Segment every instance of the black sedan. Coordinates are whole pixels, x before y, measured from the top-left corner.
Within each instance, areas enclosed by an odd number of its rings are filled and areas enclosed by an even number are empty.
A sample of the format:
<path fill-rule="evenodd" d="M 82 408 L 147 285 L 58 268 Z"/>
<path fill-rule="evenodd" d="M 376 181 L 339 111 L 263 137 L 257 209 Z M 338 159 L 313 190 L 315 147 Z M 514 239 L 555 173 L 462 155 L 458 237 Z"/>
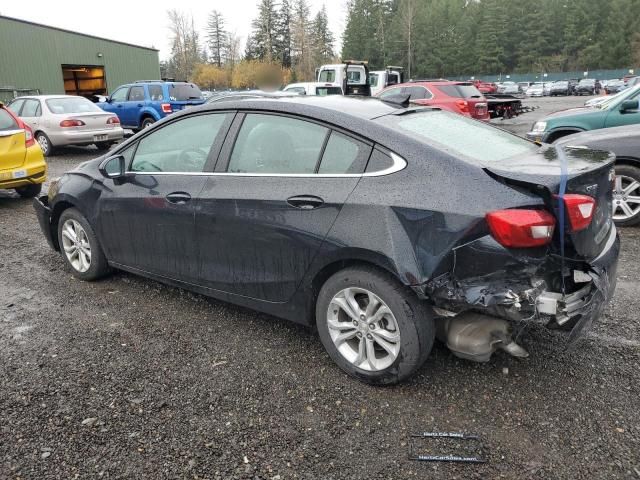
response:
<path fill-rule="evenodd" d="M 603 129 L 575 134 L 563 138 L 559 143 L 564 146 L 575 146 L 614 152 L 616 156 L 616 163 L 615 167 L 616 177 L 613 194 L 613 218 L 617 224 L 627 226 L 640 224 L 640 125 L 627 126 Z"/>
<path fill-rule="evenodd" d="M 515 356 L 528 355 L 511 337 L 511 326 L 526 320 L 545 321 L 549 327 L 571 331 L 569 339 L 576 337 L 598 317 L 614 290 L 619 241 L 611 216 L 612 157 L 607 152 L 541 147 L 491 126 L 438 109 L 335 96 L 228 101 L 198 107 L 172 115 L 132 137 L 107 155 L 87 162 L 52 183 L 48 195 L 34 202 L 44 235 L 77 278 L 94 281 L 117 268 L 315 327 L 328 353 L 343 370 L 364 381 L 385 385 L 407 378 L 425 362 L 437 334 L 458 357 L 485 362 L 498 347 Z"/>

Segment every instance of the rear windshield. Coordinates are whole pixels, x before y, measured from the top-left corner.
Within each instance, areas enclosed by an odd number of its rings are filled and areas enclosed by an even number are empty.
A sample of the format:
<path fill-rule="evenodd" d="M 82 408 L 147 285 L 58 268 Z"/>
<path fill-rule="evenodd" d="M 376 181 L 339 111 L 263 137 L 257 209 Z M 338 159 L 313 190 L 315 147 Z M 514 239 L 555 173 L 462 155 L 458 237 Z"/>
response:
<path fill-rule="evenodd" d="M 339 87 L 316 87 L 316 93 L 318 96 L 337 95 L 341 95 L 343 90 Z"/>
<path fill-rule="evenodd" d="M 384 122 L 393 122 L 393 127 L 398 127 L 413 137 L 436 148 L 456 156 L 462 156 L 474 163 L 482 166 L 498 164 L 506 159 L 519 155 L 534 153 L 538 151 L 537 145 L 507 132 L 478 121 L 459 115 L 443 111 L 426 111 L 408 114 L 403 116 L 389 116 L 380 118 Z"/>
<path fill-rule="evenodd" d="M 49 110 L 55 114 L 71 114 L 91 112 L 103 112 L 99 107 L 84 97 L 68 97 L 64 98 L 52 98 L 45 101 Z"/>
<path fill-rule="evenodd" d="M 321 82 L 325 82 L 330 83 L 335 82 L 336 74 L 335 70 L 322 70 L 319 75 L 319 77 L 318 81 Z"/>
<path fill-rule="evenodd" d="M 4 109 L 0 108 L 0 131 L 2 131 L 18 129 L 19 127 L 17 123 L 11 115 Z"/>
<path fill-rule="evenodd" d="M 472 85 L 463 85 L 450 85 L 438 86 L 438 89 L 447 95 L 451 97 L 462 98 L 480 98 L 482 95 L 480 91 L 476 87 Z"/>
<path fill-rule="evenodd" d="M 181 84 L 178 83 L 174 84 L 169 84 L 169 96 L 171 101 L 176 101 L 199 100 L 204 99 L 200 90 L 197 86 L 193 84 L 183 83 Z"/>

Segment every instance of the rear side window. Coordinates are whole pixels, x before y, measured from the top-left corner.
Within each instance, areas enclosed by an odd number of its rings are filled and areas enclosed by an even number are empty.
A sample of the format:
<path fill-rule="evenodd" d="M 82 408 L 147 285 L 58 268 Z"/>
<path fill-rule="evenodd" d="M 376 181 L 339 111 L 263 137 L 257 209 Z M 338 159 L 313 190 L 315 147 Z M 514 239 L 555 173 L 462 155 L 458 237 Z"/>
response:
<path fill-rule="evenodd" d="M 41 115 L 41 110 L 40 101 L 35 99 L 27 99 L 23 107 L 21 116 L 26 117 L 37 117 Z"/>
<path fill-rule="evenodd" d="M 324 174 L 337 174 L 362 173 L 370 151 L 370 147 L 363 143 L 340 133 L 333 131 L 327 143 L 319 169 L 317 173 Z"/>
<path fill-rule="evenodd" d="M 532 143 L 507 132 L 463 116 L 443 111 L 429 111 L 411 114 L 405 118 L 380 118 L 384 123 L 391 123 L 412 136 L 426 143 L 451 154 L 462 156 L 482 166 L 487 165 L 498 164 L 504 160 L 521 154 L 534 153 L 538 151 L 538 147 Z"/>
<path fill-rule="evenodd" d="M 130 88 L 128 97 L 129 101 L 142 101 L 145 99 L 144 88 L 143 86 L 135 86 Z"/>
<path fill-rule="evenodd" d="M 228 168 L 228 172 L 239 173 L 298 174 L 314 174 L 328 132 L 327 128 L 309 122 L 282 116 L 259 114 L 247 114 L 245 118 L 235 143 Z"/>
<path fill-rule="evenodd" d="M 380 172 L 387 169 L 392 167 L 394 163 L 392 158 L 388 154 L 383 152 L 377 148 L 374 149 L 367 164 L 366 171 L 365 173 L 373 173 Z"/>
<path fill-rule="evenodd" d="M 450 97 L 463 98 L 480 98 L 482 95 L 476 87 L 472 85 L 441 85 L 437 88 Z"/>
<path fill-rule="evenodd" d="M 17 123 L 11 115 L 4 109 L 0 108 L 0 131 L 5 130 L 12 130 L 20 128 Z"/>
<path fill-rule="evenodd" d="M 162 101 L 163 99 L 163 90 L 161 85 L 149 85 L 148 88 L 149 94 L 151 101 Z"/>
<path fill-rule="evenodd" d="M 177 84 L 169 84 L 169 96 L 172 101 L 177 101 L 198 100 L 203 98 L 200 89 L 196 85 L 188 83 L 181 83 Z"/>

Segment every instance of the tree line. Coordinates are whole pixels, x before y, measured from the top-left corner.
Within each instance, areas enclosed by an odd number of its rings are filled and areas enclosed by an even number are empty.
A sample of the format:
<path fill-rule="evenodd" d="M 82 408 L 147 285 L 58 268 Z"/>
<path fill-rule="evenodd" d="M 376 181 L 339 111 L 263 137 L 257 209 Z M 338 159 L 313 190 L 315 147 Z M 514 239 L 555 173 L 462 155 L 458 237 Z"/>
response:
<path fill-rule="evenodd" d="M 585 71 L 599 69 L 620 68 L 640 65 L 640 0 L 348 0 L 348 10 L 342 50 L 343 58 L 367 59 L 375 68 L 392 64 L 406 66 L 410 77 L 445 77 L 449 76 L 552 71 Z"/>
<path fill-rule="evenodd" d="M 245 88 L 313 79 L 316 66 L 334 60 L 334 36 L 329 28 L 327 12 L 324 6 L 313 16 L 307 0 L 258 0 L 256 17 L 251 24 L 251 31 L 242 50 L 241 41 L 237 33 L 228 28 L 223 14 L 217 10 L 212 10 L 208 17 L 204 38 L 201 38 L 191 16 L 177 10 L 168 11 L 172 44 L 171 55 L 168 61 L 161 63 L 161 75 L 165 78 L 191 80 L 208 89 Z"/>

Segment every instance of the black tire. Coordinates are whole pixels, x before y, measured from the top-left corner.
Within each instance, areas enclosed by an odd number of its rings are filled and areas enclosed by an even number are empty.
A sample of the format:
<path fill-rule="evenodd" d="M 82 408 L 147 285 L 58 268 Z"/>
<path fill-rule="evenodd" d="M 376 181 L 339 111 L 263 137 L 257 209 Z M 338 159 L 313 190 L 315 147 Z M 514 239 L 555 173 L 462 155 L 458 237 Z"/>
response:
<path fill-rule="evenodd" d="M 110 142 L 100 142 L 95 144 L 96 148 L 101 151 L 106 151 L 110 149 L 112 145 L 112 143 Z"/>
<path fill-rule="evenodd" d="M 111 270 L 97 238 L 91 226 L 84 216 L 76 208 L 70 208 L 62 212 L 58 222 L 58 243 L 60 246 L 60 252 L 67 267 L 75 277 L 87 281 L 92 281 L 103 277 L 108 274 Z M 85 233 L 90 246 L 91 256 L 88 270 L 84 271 L 77 270 L 71 263 L 64 250 L 63 235 L 62 231 L 65 224 L 68 220 L 74 220 L 80 224 Z"/>
<path fill-rule="evenodd" d="M 615 169 L 616 175 L 623 175 L 632 178 L 638 182 L 640 182 L 640 168 L 631 165 L 623 164 L 616 164 Z M 640 212 L 625 220 L 615 220 L 616 225 L 621 226 L 632 226 L 640 224 Z"/>
<path fill-rule="evenodd" d="M 25 186 L 16 188 L 15 191 L 23 198 L 33 198 L 37 196 L 41 193 L 42 188 L 42 184 L 31 184 Z"/>
<path fill-rule="evenodd" d="M 330 356 L 339 367 L 348 374 L 364 382 L 377 385 L 387 385 L 394 384 L 406 379 L 416 372 L 424 363 L 432 348 L 435 336 L 434 318 L 430 308 L 411 291 L 387 273 L 372 267 L 355 267 L 343 270 L 330 277 L 321 288 L 316 304 L 316 323 L 321 341 Z M 394 362 L 384 370 L 372 371 L 359 368 L 342 355 L 331 338 L 328 323 L 328 311 L 331 301 L 336 294 L 349 287 L 365 289 L 377 295 L 391 310 L 396 320 L 400 336 L 400 349 Z"/>
<path fill-rule="evenodd" d="M 146 128 L 147 128 L 152 125 L 156 121 L 151 117 L 146 117 L 142 120 L 140 129 L 143 130 Z"/>
<path fill-rule="evenodd" d="M 40 146 L 44 156 L 47 157 L 52 155 L 54 151 L 54 147 L 49 138 L 44 132 L 37 132 L 35 136 L 36 141 L 38 142 Z"/>

